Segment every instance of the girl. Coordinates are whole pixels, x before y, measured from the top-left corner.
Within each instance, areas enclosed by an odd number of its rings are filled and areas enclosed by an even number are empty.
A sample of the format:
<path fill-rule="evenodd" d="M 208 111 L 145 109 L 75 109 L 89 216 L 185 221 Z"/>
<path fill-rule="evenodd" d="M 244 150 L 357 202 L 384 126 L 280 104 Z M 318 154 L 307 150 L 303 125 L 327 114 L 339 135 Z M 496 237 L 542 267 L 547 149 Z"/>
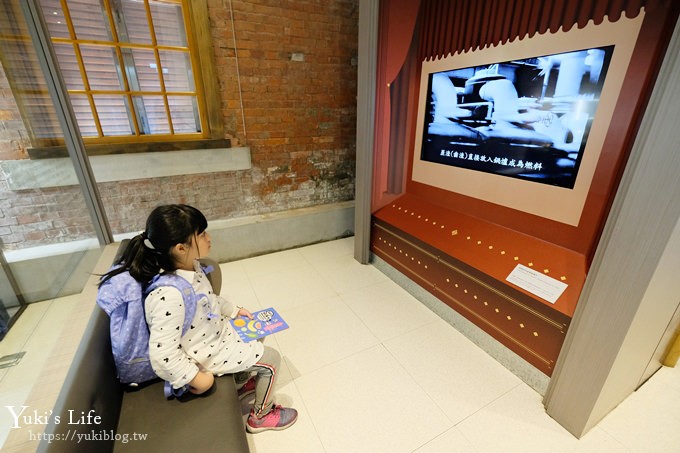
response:
<path fill-rule="evenodd" d="M 156 207 L 148 217 L 145 231 L 131 240 L 121 259 L 121 266 L 104 275 L 103 281 L 125 271 L 145 286 L 160 272 L 173 272 L 191 283 L 196 293 L 201 295 L 190 328 L 182 335 L 182 327 L 185 316 L 182 293 L 174 287 L 168 286 L 156 288 L 145 299 L 145 313 L 150 332 L 149 353 L 151 364 L 156 374 L 177 389 L 187 385 L 193 394 L 203 394 L 212 388 L 215 374 L 238 373 L 247 377 L 256 374 L 239 389 L 240 398 L 255 391 L 255 401 L 247 421 L 247 430 L 252 433 L 268 430 L 280 430 L 291 426 L 297 419 L 297 410 L 276 405 L 271 401 L 273 382 L 281 358 L 277 351 L 257 341 L 245 343 L 232 331 L 226 318 L 241 316 L 252 318 L 252 314 L 244 308 L 236 306 L 214 292 L 198 261 L 201 256 L 207 255 L 211 246 L 211 238 L 207 231 L 207 220 L 199 210 L 187 205 L 167 205 Z"/>

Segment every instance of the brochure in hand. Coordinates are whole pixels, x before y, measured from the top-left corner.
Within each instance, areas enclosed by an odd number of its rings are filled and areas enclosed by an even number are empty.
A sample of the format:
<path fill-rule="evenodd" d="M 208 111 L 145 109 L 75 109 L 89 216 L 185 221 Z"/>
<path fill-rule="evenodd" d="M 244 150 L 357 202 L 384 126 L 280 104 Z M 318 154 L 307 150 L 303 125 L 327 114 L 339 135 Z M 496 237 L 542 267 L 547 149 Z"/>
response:
<path fill-rule="evenodd" d="M 244 317 L 237 318 L 230 321 L 235 330 L 243 342 L 249 342 L 272 334 L 287 329 L 288 325 L 277 312 L 274 308 L 268 308 L 263 310 L 257 311 L 252 313 L 254 318 L 252 320 Z"/>

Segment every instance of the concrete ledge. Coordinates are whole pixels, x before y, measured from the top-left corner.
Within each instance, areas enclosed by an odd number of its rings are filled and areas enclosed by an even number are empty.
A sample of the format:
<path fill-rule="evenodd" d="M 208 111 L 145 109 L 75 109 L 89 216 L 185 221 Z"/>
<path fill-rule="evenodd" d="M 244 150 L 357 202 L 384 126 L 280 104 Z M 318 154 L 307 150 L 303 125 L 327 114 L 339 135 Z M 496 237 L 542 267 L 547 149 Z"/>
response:
<path fill-rule="evenodd" d="M 344 202 L 247 217 L 209 221 L 209 228 L 212 238 L 212 249 L 210 256 L 218 262 L 225 262 L 330 240 L 353 235 L 354 223 L 354 201 Z M 91 239 L 69 243 L 7 252 L 5 256 L 12 268 L 13 274 L 27 302 L 35 302 L 79 293 L 91 275 L 91 270 L 99 259 L 100 247 L 96 241 Z M 117 241 L 137 235 L 138 231 L 114 236 Z"/>
<path fill-rule="evenodd" d="M 219 262 L 225 262 L 335 239 L 352 235 L 354 230 L 354 201 L 304 208 L 269 214 L 225 220 L 213 221 L 209 223 L 209 231 L 212 236 L 212 246 L 211 257 Z"/>
<path fill-rule="evenodd" d="M 90 157 L 90 162 L 97 183 L 162 177 L 179 175 L 212 173 L 229 171 L 246 170 L 251 168 L 250 148 L 244 147 L 207 149 L 106 155 Z M 53 159 L 13 160 L 0 162 L 0 167 L 6 178 L 9 190 L 13 191 L 49 187 L 77 185 L 78 181 L 70 158 L 54 158 Z"/>

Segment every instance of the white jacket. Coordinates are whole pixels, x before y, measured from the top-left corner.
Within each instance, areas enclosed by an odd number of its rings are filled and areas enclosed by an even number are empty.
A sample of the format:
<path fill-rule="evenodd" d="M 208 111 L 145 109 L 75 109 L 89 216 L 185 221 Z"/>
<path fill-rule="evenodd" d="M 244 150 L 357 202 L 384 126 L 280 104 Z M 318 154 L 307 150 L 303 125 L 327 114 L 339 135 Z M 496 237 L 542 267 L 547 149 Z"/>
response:
<path fill-rule="evenodd" d="M 145 301 L 145 316 L 150 329 L 149 352 L 152 367 L 159 377 L 172 383 L 174 388 L 179 388 L 191 381 L 199 370 L 216 374 L 226 374 L 242 371 L 255 364 L 263 352 L 262 342 L 255 341 L 247 343 L 242 342 L 231 326 L 228 318 L 236 317 L 240 308 L 218 295 L 214 294 L 209 281 L 197 261 L 194 271 L 178 270 L 174 272 L 190 282 L 197 294 L 203 295 L 197 303 L 196 312 L 190 327 L 182 337 L 182 329 L 185 316 L 184 301 L 180 292 L 175 287 L 160 287 L 149 294 Z"/>

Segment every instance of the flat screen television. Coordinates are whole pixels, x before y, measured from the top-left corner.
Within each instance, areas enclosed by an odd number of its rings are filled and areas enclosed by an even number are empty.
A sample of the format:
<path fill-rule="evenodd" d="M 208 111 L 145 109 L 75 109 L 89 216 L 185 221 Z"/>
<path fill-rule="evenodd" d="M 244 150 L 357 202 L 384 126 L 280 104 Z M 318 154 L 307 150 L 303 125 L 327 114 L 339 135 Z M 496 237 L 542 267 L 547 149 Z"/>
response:
<path fill-rule="evenodd" d="M 598 165 L 607 163 L 600 161 L 618 98 L 626 95 L 623 84 L 643 18 L 641 14 L 634 18 L 621 17 L 616 22 L 588 23 L 585 27 L 540 34 L 497 45 L 423 61 L 417 103 L 418 109 L 408 184 L 419 183 L 571 225 L 578 225 Z M 406 187 L 421 193 L 424 189 Z"/>
<path fill-rule="evenodd" d="M 519 59 L 432 73 L 428 74 L 428 88 L 425 101 L 427 112 L 424 119 L 421 159 L 427 161 L 568 188 L 573 188 L 613 51 L 615 46 L 605 46 L 560 53 Z"/>

